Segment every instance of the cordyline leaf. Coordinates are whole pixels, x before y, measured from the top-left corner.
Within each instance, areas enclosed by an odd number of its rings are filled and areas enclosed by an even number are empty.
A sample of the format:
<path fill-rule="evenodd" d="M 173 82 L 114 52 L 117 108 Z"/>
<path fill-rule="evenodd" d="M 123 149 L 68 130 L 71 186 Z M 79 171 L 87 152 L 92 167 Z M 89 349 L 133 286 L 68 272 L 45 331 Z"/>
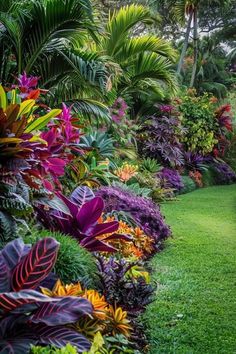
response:
<path fill-rule="evenodd" d="M 78 205 L 78 207 L 79 207 L 83 206 L 86 202 L 94 198 L 95 196 L 92 190 L 86 186 L 79 186 L 81 187 L 77 187 L 72 193 L 70 197 L 70 199 Z"/>
<path fill-rule="evenodd" d="M 106 242 L 100 241 L 100 240 L 88 237 L 84 237 L 82 241 L 80 242 L 81 246 L 85 247 L 88 250 L 92 252 L 116 252 L 117 250 L 117 249 L 110 245 L 105 243 Z"/>
<path fill-rule="evenodd" d="M 101 215 L 103 211 L 104 207 L 104 203 L 101 197 L 96 197 L 91 200 L 85 203 L 81 208 L 77 216 L 77 219 L 80 230 L 84 233 L 93 225 L 95 224 Z"/>
<path fill-rule="evenodd" d="M 24 259 L 18 263 L 13 271 L 12 280 L 12 290 L 17 291 L 24 289 L 35 289 L 39 285 L 42 280 L 46 278 L 51 271 L 56 261 L 59 244 L 55 239 L 51 238 L 44 238 L 36 243 Z"/>
<path fill-rule="evenodd" d="M 56 298 L 60 300 L 56 303 L 48 303 L 42 304 L 36 312 L 31 316 L 30 321 L 34 323 L 43 323 L 49 326 L 59 325 L 71 323 L 76 322 L 81 316 L 91 314 L 93 310 L 91 303 L 87 300 L 82 298 L 76 297 L 65 297 L 61 298 Z"/>
<path fill-rule="evenodd" d="M 50 111 L 50 112 L 43 116 L 39 118 L 37 118 L 26 128 L 25 132 L 28 133 L 33 132 L 31 131 L 39 130 L 43 128 L 48 124 L 51 119 L 57 116 L 61 113 L 61 110 L 59 109 L 54 109 Z"/>
<path fill-rule="evenodd" d="M 41 293 L 34 290 L 21 290 L 23 291 L 15 292 L 10 292 L 0 293 L 0 314 L 3 313 L 12 311 L 24 305 L 32 304 L 40 302 L 57 302 L 59 298 L 51 298 L 42 294 Z"/>
<path fill-rule="evenodd" d="M 71 329 L 65 327 L 59 326 L 50 327 L 41 325 L 34 328 L 35 333 L 39 339 L 39 343 L 42 344 L 51 345 L 57 347 L 63 347 L 67 345 L 67 343 L 69 343 L 75 347 L 77 348 L 78 352 L 85 352 L 89 351 L 90 347 L 90 343 L 84 336 L 77 332 Z"/>
<path fill-rule="evenodd" d="M 19 238 L 20 239 L 16 239 L 8 243 L 1 252 L 0 254 L 2 255 L 6 264 L 11 271 L 17 264 L 20 261 L 21 257 L 27 253 L 28 250 L 29 252 L 29 247 L 24 244 L 23 240 Z"/>
<path fill-rule="evenodd" d="M 4 258 L 2 254 L 0 254 L 0 293 L 7 292 L 11 291 L 10 290 L 10 270 L 6 263 Z"/>
<path fill-rule="evenodd" d="M 93 232 L 93 236 L 98 236 L 112 233 L 118 230 L 119 226 L 119 222 L 117 221 L 114 221 L 110 222 L 98 224 L 94 227 Z"/>

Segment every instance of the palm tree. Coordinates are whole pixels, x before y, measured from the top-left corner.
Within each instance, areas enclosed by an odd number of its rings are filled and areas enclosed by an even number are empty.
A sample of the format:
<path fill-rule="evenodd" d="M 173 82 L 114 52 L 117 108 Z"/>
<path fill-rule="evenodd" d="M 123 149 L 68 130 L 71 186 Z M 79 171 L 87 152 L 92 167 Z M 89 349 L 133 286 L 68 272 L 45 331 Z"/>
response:
<path fill-rule="evenodd" d="M 108 118 L 108 111 L 105 106 L 94 99 L 102 97 L 105 88 L 107 77 L 107 71 L 103 62 L 97 53 L 89 51 L 86 47 L 87 41 L 96 40 L 96 28 L 94 24 L 90 0 L 5 0 L 0 2 L 0 76 L 4 85 L 14 82 L 16 76 L 24 71 L 29 74 L 39 76 L 41 80 L 41 87 L 50 90 L 49 103 L 52 99 L 54 104 L 60 104 L 62 100 L 70 102 L 74 101 L 77 107 L 85 116 L 96 115 L 103 118 Z"/>
<path fill-rule="evenodd" d="M 115 83 L 119 95 L 128 96 L 135 105 L 141 96 L 148 96 L 156 93 L 163 95 L 166 90 L 175 91 L 176 87 L 175 75 L 171 67 L 176 58 L 176 53 L 168 42 L 154 35 L 146 34 L 135 36 L 134 34 L 135 28 L 140 24 L 150 25 L 154 20 L 151 15 L 148 8 L 141 5 L 131 5 L 122 8 L 118 11 L 113 13 L 108 20 L 100 47 L 101 54 L 107 57 L 112 62 L 117 64 L 120 70 L 120 74 Z"/>

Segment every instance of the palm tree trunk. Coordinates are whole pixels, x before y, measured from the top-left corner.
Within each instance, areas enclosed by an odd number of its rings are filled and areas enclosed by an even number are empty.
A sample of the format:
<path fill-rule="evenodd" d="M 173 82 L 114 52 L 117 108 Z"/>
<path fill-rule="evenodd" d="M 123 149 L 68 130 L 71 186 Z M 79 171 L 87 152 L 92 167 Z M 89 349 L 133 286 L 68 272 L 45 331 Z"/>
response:
<path fill-rule="evenodd" d="M 194 85 L 196 74 L 197 69 L 198 51 L 198 20 L 197 15 L 198 15 L 197 11 L 197 7 L 195 7 L 194 12 L 194 34 L 193 38 L 194 52 L 194 61 L 192 70 L 192 74 L 190 83 L 190 87 L 193 87 Z"/>
<path fill-rule="evenodd" d="M 193 15 L 193 14 L 192 10 L 189 15 L 189 17 L 186 31 L 185 36 L 184 42 L 181 54 L 178 65 L 177 70 L 177 74 L 179 75 L 181 71 L 183 64 L 183 63 L 186 53 L 188 45 L 189 39 L 191 28 L 192 19 Z"/>

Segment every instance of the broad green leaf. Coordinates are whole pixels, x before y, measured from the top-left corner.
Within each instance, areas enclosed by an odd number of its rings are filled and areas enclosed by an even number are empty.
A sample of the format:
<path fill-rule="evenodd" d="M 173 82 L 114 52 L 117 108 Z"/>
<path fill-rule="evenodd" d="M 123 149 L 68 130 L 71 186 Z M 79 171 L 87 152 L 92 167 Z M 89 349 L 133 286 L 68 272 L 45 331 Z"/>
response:
<path fill-rule="evenodd" d="M 7 99 L 6 94 L 1 84 L 0 87 L 0 108 L 2 108 L 5 112 L 7 105 Z"/>
<path fill-rule="evenodd" d="M 23 115 L 29 113 L 31 109 L 32 109 L 35 104 L 35 100 L 34 100 L 30 99 L 32 100 L 27 100 L 21 103 L 20 106 L 20 110 L 18 114 L 18 117 Z"/>
<path fill-rule="evenodd" d="M 43 128 L 48 124 L 51 119 L 57 116 L 61 113 L 61 110 L 59 109 L 54 109 L 50 111 L 50 112 L 43 116 L 39 118 L 38 118 L 27 127 L 25 131 L 27 133 L 29 133 L 33 131 L 42 129 Z"/>

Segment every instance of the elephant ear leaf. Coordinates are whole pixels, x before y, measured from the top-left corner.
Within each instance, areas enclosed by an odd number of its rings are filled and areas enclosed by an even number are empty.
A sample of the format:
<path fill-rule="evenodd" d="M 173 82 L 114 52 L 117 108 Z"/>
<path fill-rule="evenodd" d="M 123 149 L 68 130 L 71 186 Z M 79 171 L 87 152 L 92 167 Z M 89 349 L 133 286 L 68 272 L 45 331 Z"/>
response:
<path fill-rule="evenodd" d="M 31 249 L 27 255 L 17 264 L 13 271 L 11 284 L 13 291 L 19 291 L 25 289 L 35 289 L 39 285 L 41 281 L 45 279 L 51 271 L 56 261 L 59 244 L 55 239 L 51 238 L 44 238 L 36 243 Z"/>
<path fill-rule="evenodd" d="M 59 347 L 63 347 L 67 345 L 67 343 L 69 343 L 75 347 L 76 347 L 79 353 L 84 352 L 88 352 L 90 349 L 91 344 L 90 343 L 84 336 L 77 332 L 72 329 L 64 327 L 65 326 L 55 326 L 51 327 L 42 325 L 40 325 L 34 328 L 34 332 L 40 340 L 39 339 L 40 344 L 50 345 L 52 346 Z"/>
<path fill-rule="evenodd" d="M 81 187 L 77 187 L 72 193 L 70 197 L 71 200 L 78 205 L 79 208 L 83 206 L 86 202 L 94 198 L 95 196 L 92 190 L 86 186 L 79 186 Z"/>

